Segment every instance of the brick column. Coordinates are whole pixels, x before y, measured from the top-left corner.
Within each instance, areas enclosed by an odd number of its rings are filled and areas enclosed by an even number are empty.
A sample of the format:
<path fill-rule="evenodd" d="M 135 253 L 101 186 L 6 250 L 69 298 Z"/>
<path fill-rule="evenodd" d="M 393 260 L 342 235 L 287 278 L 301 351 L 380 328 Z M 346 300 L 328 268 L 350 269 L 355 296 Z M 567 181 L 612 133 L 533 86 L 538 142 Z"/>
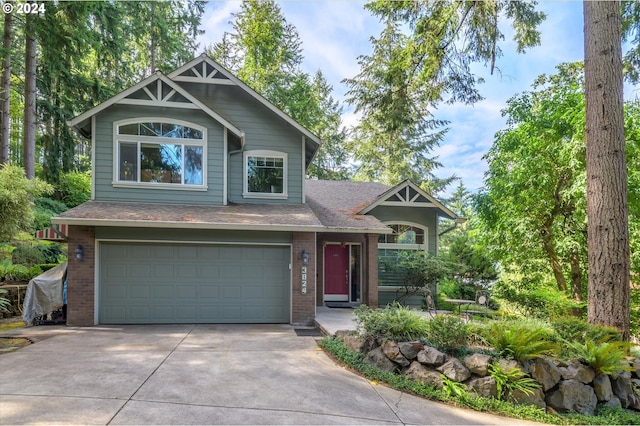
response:
<path fill-rule="evenodd" d="M 366 295 L 366 299 L 364 302 L 369 306 L 373 308 L 378 308 L 378 234 L 367 234 L 366 237 L 365 259 L 366 275 L 365 288 L 364 292 Z"/>
<path fill-rule="evenodd" d="M 95 300 L 95 228 L 87 226 L 69 226 L 68 235 L 68 247 L 67 296 L 67 324 L 71 326 L 94 326 Z M 79 244 L 83 249 L 83 260 L 77 260 L 75 256 L 75 250 Z"/>
<path fill-rule="evenodd" d="M 292 314 L 291 323 L 294 325 L 313 325 L 315 318 L 316 284 L 316 233 L 293 232 L 292 257 Z M 302 252 L 304 249 L 310 258 L 307 267 L 306 282 L 306 293 L 302 294 L 302 284 L 303 280 L 302 273 Z"/>

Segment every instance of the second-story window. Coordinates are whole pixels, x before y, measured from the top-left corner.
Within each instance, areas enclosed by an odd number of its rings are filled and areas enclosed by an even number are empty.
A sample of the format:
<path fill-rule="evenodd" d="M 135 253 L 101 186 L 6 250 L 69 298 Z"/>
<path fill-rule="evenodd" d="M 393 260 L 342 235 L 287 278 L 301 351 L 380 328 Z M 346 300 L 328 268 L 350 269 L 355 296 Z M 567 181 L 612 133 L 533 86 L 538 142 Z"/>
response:
<path fill-rule="evenodd" d="M 287 198 L 287 154 L 282 152 L 261 150 L 255 151 L 246 151 L 244 155 L 245 171 L 244 196 L 250 198 Z"/>
<path fill-rule="evenodd" d="M 190 123 L 147 119 L 142 119 L 132 122 L 132 120 L 116 123 L 115 130 L 117 162 L 116 179 L 118 183 L 134 183 L 165 185 L 204 186 L 206 179 L 206 129 Z"/>

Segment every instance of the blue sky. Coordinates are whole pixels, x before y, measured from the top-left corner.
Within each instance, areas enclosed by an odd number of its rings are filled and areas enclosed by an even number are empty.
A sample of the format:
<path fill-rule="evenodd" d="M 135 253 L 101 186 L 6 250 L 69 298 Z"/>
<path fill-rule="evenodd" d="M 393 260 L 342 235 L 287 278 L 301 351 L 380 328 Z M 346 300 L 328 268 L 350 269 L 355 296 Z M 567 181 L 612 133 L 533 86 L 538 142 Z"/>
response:
<path fill-rule="evenodd" d="M 450 129 L 441 146 L 432 151 L 443 165 L 436 173 L 443 178 L 454 174 L 460 178 L 471 191 L 481 188 L 487 165 L 482 158 L 492 144 L 495 133 L 506 126 L 501 112 L 509 98 L 528 89 L 539 74 L 553 74 L 555 66 L 563 62 L 583 60 L 583 18 L 581 1 L 561 1 L 541 0 L 537 6 L 548 15 L 540 28 L 542 36 L 541 45 L 530 49 L 524 54 L 517 54 L 510 26 L 504 23 L 501 28 L 506 38 L 501 44 L 503 55 L 497 62 L 498 71 L 491 75 L 488 68 L 481 64 L 473 65 L 473 73 L 486 79 L 479 89 L 486 99 L 472 106 L 460 105 L 441 105 L 433 112 L 435 118 L 448 120 Z M 349 0 L 312 0 L 302 1 L 286 0 L 279 3 L 286 20 L 295 26 L 301 38 L 304 57 L 303 67 L 309 74 L 321 69 L 328 81 L 333 85 L 335 97 L 342 101 L 347 87 L 340 81 L 358 74 L 357 56 L 371 53 L 370 37 L 379 35 L 382 25 L 363 8 L 365 1 Z M 240 9 L 240 0 L 208 2 L 202 24 L 205 34 L 200 37 L 200 49 L 213 42 L 219 41 L 224 31 L 231 31 L 232 14 Z M 349 105 L 344 105 L 343 123 L 347 126 L 356 125 L 357 119 Z M 625 89 L 625 99 L 639 98 L 640 90 L 627 85 Z"/>

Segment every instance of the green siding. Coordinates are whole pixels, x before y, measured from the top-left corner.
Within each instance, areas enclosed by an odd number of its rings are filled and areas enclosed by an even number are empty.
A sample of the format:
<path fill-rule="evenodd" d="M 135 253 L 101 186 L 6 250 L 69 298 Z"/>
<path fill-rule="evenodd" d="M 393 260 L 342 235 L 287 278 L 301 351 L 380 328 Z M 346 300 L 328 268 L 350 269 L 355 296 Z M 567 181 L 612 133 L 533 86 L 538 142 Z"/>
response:
<path fill-rule="evenodd" d="M 273 112 L 238 87 L 221 85 L 201 85 L 193 83 L 180 83 L 202 102 L 234 124 L 245 133 L 245 151 L 254 150 L 270 150 L 288 153 L 288 199 L 284 200 L 272 199 L 248 199 L 242 198 L 244 173 L 243 168 L 243 156 L 241 152 L 230 155 L 228 172 L 229 192 L 228 197 L 230 202 L 245 203 L 302 203 L 303 170 L 302 135 Z"/>
<path fill-rule="evenodd" d="M 193 110 L 144 107 L 123 105 L 119 105 L 109 108 L 96 116 L 95 143 L 95 199 L 99 201 L 122 201 L 152 203 L 200 204 L 223 205 L 223 165 L 224 129 L 219 123 L 201 111 Z M 113 165 L 114 155 L 113 122 L 137 117 L 154 117 L 171 118 L 190 122 L 207 128 L 207 191 L 198 191 L 174 189 L 132 188 L 114 187 Z"/>

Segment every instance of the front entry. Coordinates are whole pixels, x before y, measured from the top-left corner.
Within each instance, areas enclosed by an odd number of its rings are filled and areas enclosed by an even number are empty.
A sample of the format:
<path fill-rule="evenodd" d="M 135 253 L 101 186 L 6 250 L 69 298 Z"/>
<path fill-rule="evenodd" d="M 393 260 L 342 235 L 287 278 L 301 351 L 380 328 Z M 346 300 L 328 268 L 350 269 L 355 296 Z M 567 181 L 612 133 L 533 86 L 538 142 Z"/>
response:
<path fill-rule="evenodd" d="M 325 301 L 349 301 L 349 246 L 344 245 L 327 245 L 325 248 Z"/>
<path fill-rule="evenodd" d="M 324 301 L 355 302 L 360 302 L 360 246 L 353 244 L 327 244 L 324 248 Z"/>

